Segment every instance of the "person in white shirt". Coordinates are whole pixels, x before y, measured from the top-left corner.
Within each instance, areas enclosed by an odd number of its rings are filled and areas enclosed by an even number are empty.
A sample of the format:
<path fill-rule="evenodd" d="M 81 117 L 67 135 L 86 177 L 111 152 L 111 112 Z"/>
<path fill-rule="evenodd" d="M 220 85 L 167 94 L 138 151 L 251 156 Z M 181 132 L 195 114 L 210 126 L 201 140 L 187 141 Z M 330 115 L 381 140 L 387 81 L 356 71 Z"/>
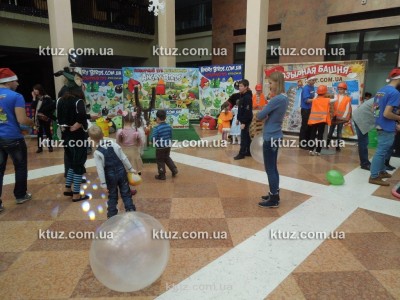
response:
<path fill-rule="evenodd" d="M 99 178 L 101 183 L 101 187 L 108 190 L 108 208 L 107 217 L 110 218 L 118 214 L 117 204 L 118 202 L 118 188 L 119 188 L 122 200 L 123 200 L 126 212 L 137 210 L 133 202 L 127 174 L 125 167 L 129 172 L 136 173 L 131 164 L 119 145 L 111 140 L 103 140 L 103 133 L 100 127 L 94 125 L 87 130 L 92 141 L 94 141 L 97 147 L 94 153 L 94 157 Z"/>

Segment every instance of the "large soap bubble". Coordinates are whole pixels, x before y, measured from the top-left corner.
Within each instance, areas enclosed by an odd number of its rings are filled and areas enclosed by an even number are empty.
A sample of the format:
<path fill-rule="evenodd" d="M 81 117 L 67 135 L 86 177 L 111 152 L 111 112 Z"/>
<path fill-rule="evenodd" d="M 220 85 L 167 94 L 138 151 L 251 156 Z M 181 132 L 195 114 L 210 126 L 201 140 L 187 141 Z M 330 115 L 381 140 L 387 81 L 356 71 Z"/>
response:
<path fill-rule="evenodd" d="M 98 230 L 96 236 L 91 245 L 89 258 L 91 267 L 96 278 L 108 288 L 120 292 L 129 292 L 141 290 L 155 282 L 161 275 L 165 269 L 168 262 L 170 249 L 169 240 L 165 239 L 156 239 L 157 236 L 156 232 L 164 231 L 162 225 L 154 218 L 146 214 L 139 212 L 129 212 L 117 215 L 107 220 Z"/>

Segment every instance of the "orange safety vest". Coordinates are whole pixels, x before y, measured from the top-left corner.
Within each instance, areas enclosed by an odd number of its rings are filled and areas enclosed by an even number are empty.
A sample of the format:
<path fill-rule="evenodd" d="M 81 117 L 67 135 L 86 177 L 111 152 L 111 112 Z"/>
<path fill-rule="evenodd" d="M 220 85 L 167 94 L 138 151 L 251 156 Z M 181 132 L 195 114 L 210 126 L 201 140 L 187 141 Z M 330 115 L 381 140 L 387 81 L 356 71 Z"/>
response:
<path fill-rule="evenodd" d="M 309 125 L 317 124 L 322 123 L 326 123 L 331 126 L 330 111 L 330 99 L 328 98 L 320 97 L 316 97 L 312 102 L 311 112 L 309 117 L 308 124 Z"/>
<path fill-rule="evenodd" d="M 261 93 L 259 98 L 259 102 L 257 105 L 257 94 L 254 94 L 252 100 L 252 108 L 256 110 L 258 109 L 262 109 L 264 106 L 268 104 L 268 102 L 265 98 L 264 94 L 262 93 Z"/>
<path fill-rule="evenodd" d="M 350 120 L 351 116 L 352 109 L 351 108 L 351 98 L 348 96 L 343 96 L 343 98 L 339 106 L 339 100 L 335 101 L 334 104 L 334 115 L 335 115 L 337 119 Z M 348 114 L 346 118 L 344 118 L 344 115 L 346 111 L 347 106 L 349 106 Z"/>

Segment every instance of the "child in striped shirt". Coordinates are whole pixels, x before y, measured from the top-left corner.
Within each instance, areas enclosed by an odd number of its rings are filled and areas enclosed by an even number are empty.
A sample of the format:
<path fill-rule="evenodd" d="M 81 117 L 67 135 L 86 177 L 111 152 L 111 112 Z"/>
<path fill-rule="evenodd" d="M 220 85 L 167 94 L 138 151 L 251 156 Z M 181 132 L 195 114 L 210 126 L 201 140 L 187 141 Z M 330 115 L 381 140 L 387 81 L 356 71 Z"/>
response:
<path fill-rule="evenodd" d="M 170 125 L 165 122 L 166 118 L 166 114 L 165 110 L 158 110 L 156 114 L 158 126 L 155 127 L 152 132 L 151 139 L 154 147 L 156 147 L 156 159 L 158 170 L 158 175 L 155 175 L 155 179 L 160 180 L 166 180 L 166 170 L 165 166 L 166 164 L 171 171 L 174 178 L 178 174 L 178 170 L 176 166 L 170 156 L 170 152 L 172 144 L 172 129 Z"/>

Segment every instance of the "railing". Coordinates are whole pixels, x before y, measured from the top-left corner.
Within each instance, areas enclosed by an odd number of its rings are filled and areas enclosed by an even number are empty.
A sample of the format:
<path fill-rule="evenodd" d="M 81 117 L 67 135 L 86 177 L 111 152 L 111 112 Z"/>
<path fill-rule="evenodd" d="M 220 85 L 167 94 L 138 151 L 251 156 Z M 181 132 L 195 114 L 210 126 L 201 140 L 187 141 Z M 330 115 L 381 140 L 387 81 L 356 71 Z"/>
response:
<path fill-rule="evenodd" d="M 176 9 L 175 15 L 176 21 L 176 35 L 193 33 L 212 30 L 212 1 L 207 2 L 198 4 L 184 7 Z"/>
<path fill-rule="evenodd" d="M 83 24 L 109 28 L 140 33 L 154 35 L 155 27 L 154 15 L 148 11 L 148 0 L 71 0 L 71 10 L 73 22 Z M 27 15 L 48 18 L 47 0 L 0 0 L 0 10 Z"/>

